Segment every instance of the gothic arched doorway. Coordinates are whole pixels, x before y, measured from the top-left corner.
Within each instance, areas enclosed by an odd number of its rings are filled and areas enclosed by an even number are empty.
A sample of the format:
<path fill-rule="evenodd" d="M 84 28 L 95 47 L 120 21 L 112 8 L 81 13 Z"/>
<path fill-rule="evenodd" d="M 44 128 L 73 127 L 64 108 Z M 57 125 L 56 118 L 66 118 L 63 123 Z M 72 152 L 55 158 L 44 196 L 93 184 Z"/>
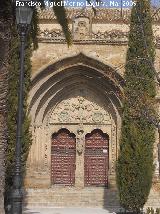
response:
<path fill-rule="evenodd" d="M 108 186 L 108 176 L 109 158 L 109 145 L 108 141 L 109 141 L 108 135 L 103 133 L 101 130 L 97 129 L 96 129 L 89 133 L 87 134 L 85 138 L 85 157 L 84 162 L 85 186 Z"/>
<path fill-rule="evenodd" d="M 53 185 L 55 184 L 69 186 L 73 186 L 75 183 L 75 169 L 76 149 L 76 140 L 75 135 L 71 133 L 66 129 L 61 129 L 58 131 L 59 132 L 52 135 L 51 154 L 51 180 Z"/>

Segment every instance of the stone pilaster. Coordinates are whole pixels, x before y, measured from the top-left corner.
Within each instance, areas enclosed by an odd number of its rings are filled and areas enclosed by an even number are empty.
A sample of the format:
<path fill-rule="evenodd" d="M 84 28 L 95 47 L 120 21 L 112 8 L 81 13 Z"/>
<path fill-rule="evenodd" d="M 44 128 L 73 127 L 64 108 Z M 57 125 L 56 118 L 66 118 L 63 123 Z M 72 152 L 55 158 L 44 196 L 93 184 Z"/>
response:
<path fill-rule="evenodd" d="M 83 132 L 83 130 L 79 130 L 77 131 L 76 148 L 76 163 L 75 180 L 75 187 L 82 188 L 84 187 L 84 154 L 85 142 L 85 138 Z"/>

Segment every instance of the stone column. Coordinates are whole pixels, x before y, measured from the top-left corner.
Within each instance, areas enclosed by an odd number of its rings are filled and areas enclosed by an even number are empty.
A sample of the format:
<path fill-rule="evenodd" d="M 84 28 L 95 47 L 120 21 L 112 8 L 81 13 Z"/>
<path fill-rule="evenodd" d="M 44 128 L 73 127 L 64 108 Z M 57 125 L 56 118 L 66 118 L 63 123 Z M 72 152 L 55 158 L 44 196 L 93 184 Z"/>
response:
<path fill-rule="evenodd" d="M 116 176 L 115 167 L 117 156 L 117 128 L 114 122 L 115 121 L 112 121 L 111 134 L 111 142 L 109 142 L 109 146 L 112 147 L 108 150 L 110 151 L 109 158 L 110 165 L 109 174 L 109 188 L 115 188 L 116 184 Z"/>
<path fill-rule="evenodd" d="M 159 137 L 158 135 L 159 141 L 157 145 L 158 155 L 157 166 L 158 164 L 157 169 L 158 176 L 160 179 L 160 125 L 159 125 L 158 129 Z"/>
<path fill-rule="evenodd" d="M 35 159 L 36 147 L 37 139 L 36 134 L 37 130 L 37 126 L 33 126 L 32 129 L 32 144 L 30 148 L 29 154 L 28 165 L 28 170 L 34 172 L 36 169 Z"/>
<path fill-rule="evenodd" d="M 82 188 L 84 187 L 84 149 L 85 145 L 84 132 L 83 130 L 79 130 L 77 131 L 76 146 L 76 162 L 75 179 L 75 187 Z"/>
<path fill-rule="evenodd" d="M 157 180 L 159 178 L 160 174 L 160 128 L 158 128 L 158 132 L 156 132 L 156 141 L 154 145 L 154 164 L 155 168 L 154 175 L 154 179 Z"/>

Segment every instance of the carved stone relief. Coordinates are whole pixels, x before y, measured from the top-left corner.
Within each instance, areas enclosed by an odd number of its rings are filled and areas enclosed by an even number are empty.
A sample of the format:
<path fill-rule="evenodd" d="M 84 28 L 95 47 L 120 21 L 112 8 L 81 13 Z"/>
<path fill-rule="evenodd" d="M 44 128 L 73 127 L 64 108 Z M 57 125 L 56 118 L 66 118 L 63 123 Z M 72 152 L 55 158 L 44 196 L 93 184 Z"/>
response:
<path fill-rule="evenodd" d="M 160 177 L 160 142 L 157 144 L 158 154 L 157 167 L 157 173 Z M 160 137 L 160 133 L 159 131 L 159 135 Z"/>
<path fill-rule="evenodd" d="M 75 19 L 73 23 L 73 35 L 74 39 L 78 40 L 87 39 L 89 38 L 90 32 L 90 22 L 88 18 L 84 17 L 79 17 L 75 18 Z"/>
<path fill-rule="evenodd" d="M 85 43 L 93 43 L 108 44 L 120 44 L 127 45 L 128 41 L 128 32 L 124 32 L 120 30 L 102 31 L 104 32 L 98 31 L 96 32 L 91 30 L 91 26 L 85 21 L 79 21 L 76 26 L 73 27 L 73 43 L 76 43 L 80 41 L 82 42 L 85 41 Z M 58 29 L 51 29 L 53 30 L 44 29 L 39 32 L 39 40 L 44 42 L 47 41 L 54 43 L 54 41 L 57 42 L 65 42 L 65 37 L 62 30 Z M 157 41 L 157 48 L 159 43 Z"/>
<path fill-rule="evenodd" d="M 49 159 L 48 161 L 49 157 L 48 152 L 49 154 L 48 149 L 50 149 L 48 143 L 49 138 L 50 140 L 50 136 L 48 132 L 48 127 L 45 127 L 45 135 L 44 150 L 44 170 L 47 172 L 49 172 L 49 162 L 48 164 Z"/>
<path fill-rule="evenodd" d="M 113 174 L 115 173 L 115 169 L 116 157 L 116 150 L 117 150 L 116 146 L 117 148 L 116 144 L 117 140 L 116 137 L 117 139 L 116 126 L 114 125 L 112 125 L 112 131 L 111 146 L 111 154 L 112 158 L 111 163 L 111 169 L 110 173 Z"/>
<path fill-rule="evenodd" d="M 76 96 L 78 97 L 70 98 L 59 103 L 52 111 L 49 118 L 49 124 L 69 123 L 71 124 L 75 123 L 76 124 L 84 123 L 82 124 L 110 124 L 111 122 L 111 118 L 108 112 L 104 109 L 96 104 L 96 103 L 89 101 L 83 97 L 79 96 Z"/>
<path fill-rule="evenodd" d="M 82 154 L 84 150 L 84 140 L 85 142 L 84 138 L 85 140 L 84 136 L 84 132 L 83 127 L 82 129 L 78 129 L 77 132 L 76 147 L 78 148 L 76 148 L 79 155 L 83 155 Z"/>
<path fill-rule="evenodd" d="M 127 29 L 126 31 L 118 30 L 96 31 L 92 30 L 92 26 L 90 23 L 88 18 L 82 17 L 77 20 L 73 22 L 73 28 L 72 32 L 73 38 L 73 43 L 79 43 L 79 41 L 83 42 L 90 44 L 108 44 L 127 45 L 128 43 L 128 38 L 129 32 Z M 45 42 L 49 42 L 53 43 L 55 42 L 62 43 L 63 40 L 64 44 L 66 42 L 64 34 L 62 30 L 60 29 L 50 29 L 50 30 L 46 28 L 47 29 L 40 30 L 38 38 L 39 38 L 39 41 Z M 159 35 L 155 35 L 154 39 L 155 39 L 156 48 L 160 50 L 160 39 Z"/>

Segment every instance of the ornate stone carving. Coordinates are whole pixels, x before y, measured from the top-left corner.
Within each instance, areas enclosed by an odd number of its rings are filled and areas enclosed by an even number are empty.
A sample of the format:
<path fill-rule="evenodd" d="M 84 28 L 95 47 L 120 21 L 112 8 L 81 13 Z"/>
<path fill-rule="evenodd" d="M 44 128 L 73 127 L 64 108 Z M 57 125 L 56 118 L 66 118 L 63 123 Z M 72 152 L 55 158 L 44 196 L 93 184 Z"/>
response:
<path fill-rule="evenodd" d="M 89 19 L 85 17 L 79 17 L 75 19 L 73 23 L 73 36 L 75 40 L 82 40 L 89 39 L 90 30 L 90 26 Z"/>
<path fill-rule="evenodd" d="M 76 144 L 77 142 L 76 146 L 78 154 L 81 155 L 83 153 L 84 149 L 84 134 L 83 136 L 84 132 L 82 129 L 78 129 L 77 132 L 77 138 L 76 142 L 77 140 Z"/>
<path fill-rule="evenodd" d="M 82 43 L 84 42 L 88 44 L 99 44 L 97 43 L 104 44 L 108 44 L 127 45 L 128 43 L 128 32 L 126 32 L 118 30 L 114 30 L 102 32 L 100 31 L 94 32 L 90 31 L 89 23 L 88 23 L 85 21 L 79 21 L 77 25 L 73 27 L 73 43 L 76 44 L 80 42 Z M 40 42 L 63 43 L 61 42 L 66 43 L 65 37 L 61 29 L 54 29 L 50 30 L 46 29 L 39 32 L 39 36 L 38 37 Z M 155 37 L 156 48 L 160 49 L 160 37 L 158 36 Z"/>
<path fill-rule="evenodd" d="M 73 124 L 86 124 L 110 124 L 111 122 L 111 118 L 109 114 L 106 110 L 99 106 L 95 103 L 88 100 L 83 97 L 77 96 L 78 97 L 70 98 L 59 103 L 52 111 L 50 115 L 49 122 L 51 124 L 68 123 Z"/>
<path fill-rule="evenodd" d="M 155 159 L 154 161 L 155 171 L 155 176 L 157 176 L 158 178 L 159 174 L 159 161 Z"/>
<path fill-rule="evenodd" d="M 79 21 L 77 25 L 73 27 L 73 43 L 78 43 L 79 41 L 87 43 L 92 43 L 111 44 L 123 44 L 127 45 L 128 39 L 128 32 L 124 32 L 119 30 L 100 32 L 101 31 L 95 32 L 90 32 L 90 30 L 87 22 L 85 21 Z M 60 29 L 56 29 L 50 30 L 46 29 L 44 30 L 39 32 L 39 41 L 44 42 L 53 42 L 51 43 L 58 42 L 62 42 L 62 40 L 65 44 L 65 38 L 63 33 Z"/>
<path fill-rule="evenodd" d="M 122 19 L 125 24 L 129 24 L 130 14 L 130 9 L 124 9 L 121 11 L 120 9 L 98 8 L 96 10 L 96 16 L 91 8 L 82 9 L 76 8 L 66 9 L 67 13 L 67 18 L 72 22 L 73 30 L 72 29 L 73 35 L 73 43 L 76 44 L 80 42 L 90 44 L 95 44 L 99 43 L 102 44 L 106 44 L 113 45 L 111 44 L 124 45 L 128 45 L 128 32 L 126 32 L 119 30 L 107 31 L 103 32 L 99 31 L 93 33 L 91 29 L 92 28 L 91 23 L 114 23 L 120 21 L 122 24 Z M 41 42 L 62 43 L 66 43 L 66 39 L 61 29 L 54 29 L 50 30 L 46 29 L 39 32 L 39 41 Z M 51 8 L 47 10 L 39 10 L 39 16 L 40 20 L 55 20 L 56 18 Z M 151 12 L 155 15 L 153 17 L 155 23 L 159 23 L 160 19 L 160 13 L 154 10 Z M 160 50 L 160 38 L 158 35 L 155 37 L 156 47 Z"/>
<path fill-rule="evenodd" d="M 116 127 L 114 124 L 112 127 L 112 132 L 111 147 L 112 145 L 111 152 L 112 157 L 111 162 L 112 160 L 111 165 L 111 174 L 114 174 L 115 173 L 115 169 L 116 157 L 116 150 L 117 152 L 116 144 L 116 135 L 117 137 L 116 131 Z"/>
<path fill-rule="evenodd" d="M 46 29 L 42 31 L 41 30 L 39 34 L 40 38 L 44 38 L 57 39 L 64 39 L 64 34 L 62 30 L 58 29 L 54 29 L 50 30 Z"/>
<path fill-rule="evenodd" d="M 45 146 L 44 151 L 45 149 L 44 154 L 44 165 L 47 172 L 48 168 L 48 145 L 46 141 Z"/>

